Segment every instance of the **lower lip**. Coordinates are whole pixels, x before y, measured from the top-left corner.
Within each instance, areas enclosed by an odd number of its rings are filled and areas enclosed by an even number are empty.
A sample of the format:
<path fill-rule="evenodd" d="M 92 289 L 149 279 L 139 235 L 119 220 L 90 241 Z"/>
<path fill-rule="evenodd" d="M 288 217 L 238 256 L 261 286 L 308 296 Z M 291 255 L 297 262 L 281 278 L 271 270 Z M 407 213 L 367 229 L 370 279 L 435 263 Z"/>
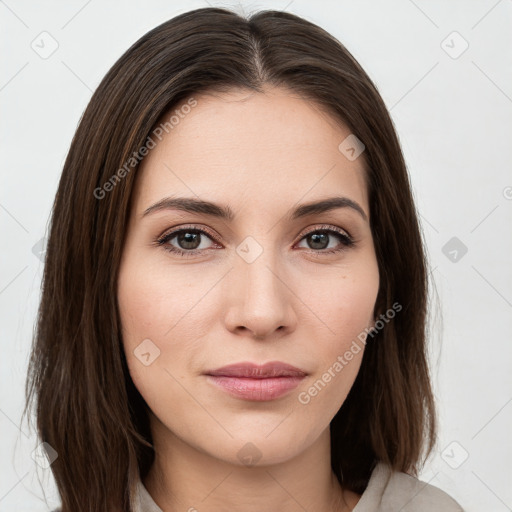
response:
<path fill-rule="evenodd" d="M 279 377 L 258 379 L 238 377 L 216 376 L 207 375 L 207 379 L 214 384 L 233 396 L 247 400 L 256 401 L 269 401 L 283 396 L 298 386 L 304 377 Z"/>

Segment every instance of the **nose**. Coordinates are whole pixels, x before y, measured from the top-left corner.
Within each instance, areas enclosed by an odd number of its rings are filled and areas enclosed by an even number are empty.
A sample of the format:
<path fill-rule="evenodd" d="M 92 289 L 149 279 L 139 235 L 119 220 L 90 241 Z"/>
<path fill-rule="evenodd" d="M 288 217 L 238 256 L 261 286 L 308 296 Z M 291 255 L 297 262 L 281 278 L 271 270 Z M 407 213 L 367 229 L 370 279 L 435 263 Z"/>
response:
<path fill-rule="evenodd" d="M 239 335 L 246 335 L 259 340 L 267 339 L 277 336 L 282 336 L 291 332 L 295 329 L 297 320 L 294 308 L 295 296 L 293 292 L 293 284 L 287 274 L 270 256 L 266 257 L 265 252 L 255 261 L 249 263 L 238 257 L 229 275 L 229 280 L 226 284 L 227 311 L 225 317 L 225 326 L 229 331 Z"/>

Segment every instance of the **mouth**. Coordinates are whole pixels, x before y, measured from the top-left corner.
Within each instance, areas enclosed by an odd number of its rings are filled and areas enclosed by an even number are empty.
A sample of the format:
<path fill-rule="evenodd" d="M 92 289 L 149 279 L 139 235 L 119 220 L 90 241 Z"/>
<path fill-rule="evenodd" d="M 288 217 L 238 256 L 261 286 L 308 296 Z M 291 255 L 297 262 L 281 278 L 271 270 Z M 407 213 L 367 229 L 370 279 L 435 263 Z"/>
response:
<path fill-rule="evenodd" d="M 270 401 L 286 395 L 298 386 L 307 375 L 305 371 L 282 362 L 273 362 L 262 365 L 251 363 L 238 363 L 205 372 L 207 380 L 220 389 L 237 398 L 252 401 Z"/>

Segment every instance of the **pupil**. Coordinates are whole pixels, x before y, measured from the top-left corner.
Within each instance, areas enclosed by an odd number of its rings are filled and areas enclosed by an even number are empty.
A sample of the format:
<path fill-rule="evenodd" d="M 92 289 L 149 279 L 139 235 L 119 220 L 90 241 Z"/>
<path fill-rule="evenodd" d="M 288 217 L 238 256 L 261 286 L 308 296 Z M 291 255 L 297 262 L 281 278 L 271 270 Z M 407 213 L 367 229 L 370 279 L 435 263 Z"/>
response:
<path fill-rule="evenodd" d="M 328 235 L 325 233 L 318 233 L 310 235 L 311 245 L 310 243 L 311 248 L 318 249 L 324 249 L 327 247 L 328 243 Z"/>
<path fill-rule="evenodd" d="M 182 248 L 189 249 L 195 249 L 200 245 L 198 244 L 200 238 L 199 233 L 185 232 L 178 235 L 178 242 Z"/>

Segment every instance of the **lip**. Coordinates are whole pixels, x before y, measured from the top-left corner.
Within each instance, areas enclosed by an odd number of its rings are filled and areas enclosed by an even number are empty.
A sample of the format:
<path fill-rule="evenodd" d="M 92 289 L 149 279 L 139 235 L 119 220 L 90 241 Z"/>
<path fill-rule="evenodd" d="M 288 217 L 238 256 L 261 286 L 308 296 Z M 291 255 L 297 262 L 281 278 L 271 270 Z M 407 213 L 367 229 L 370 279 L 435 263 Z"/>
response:
<path fill-rule="evenodd" d="M 213 370 L 208 370 L 205 374 L 208 381 L 233 396 L 241 399 L 255 401 L 267 401 L 279 398 L 297 387 L 307 375 L 305 371 L 283 362 L 275 361 L 260 365 L 249 362 L 237 363 Z"/>
<path fill-rule="evenodd" d="M 242 362 L 229 365 L 213 370 L 209 370 L 205 372 L 206 375 L 217 376 L 234 377 L 258 379 L 278 377 L 303 377 L 308 374 L 304 371 L 291 365 L 278 361 L 273 361 L 261 365 L 250 362 Z"/>

